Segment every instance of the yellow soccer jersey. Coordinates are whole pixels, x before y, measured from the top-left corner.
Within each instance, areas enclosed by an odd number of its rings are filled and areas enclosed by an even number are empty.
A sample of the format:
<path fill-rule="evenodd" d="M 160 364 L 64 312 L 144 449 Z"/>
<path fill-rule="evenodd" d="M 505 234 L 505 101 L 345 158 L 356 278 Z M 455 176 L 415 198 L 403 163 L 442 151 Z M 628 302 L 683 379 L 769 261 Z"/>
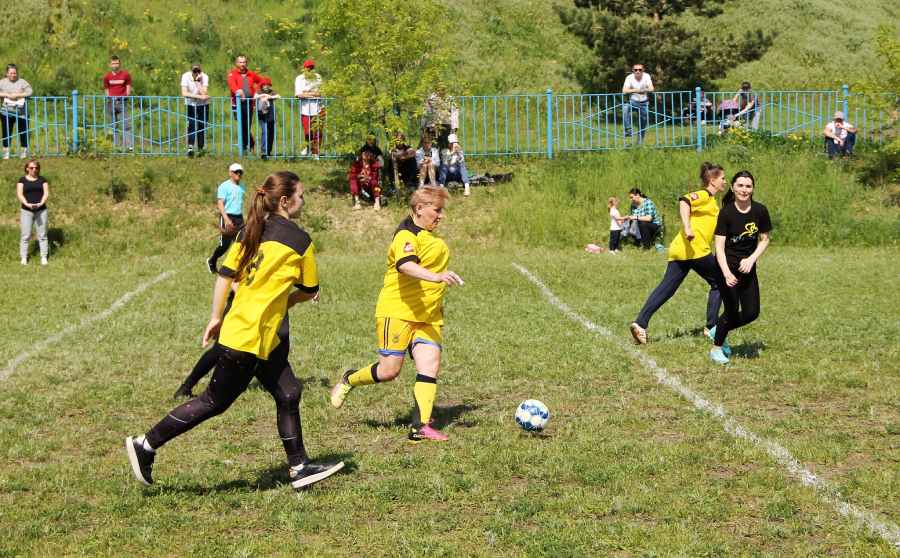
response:
<path fill-rule="evenodd" d="M 219 337 L 219 343 L 229 348 L 254 354 L 265 361 L 279 342 L 277 334 L 281 322 L 287 311 L 287 299 L 293 286 L 311 294 L 318 291 L 318 277 L 313 245 L 310 236 L 289 219 L 273 214 L 268 218 L 257 254 L 250 262 L 241 276 L 236 278 L 236 271 L 240 257 L 242 236 L 238 237 L 231 247 L 219 272 L 222 276 L 234 278 L 240 282 L 230 310 L 225 317 Z"/>
<path fill-rule="evenodd" d="M 447 270 L 449 259 L 449 249 L 444 241 L 427 230 L 418 227 L 409 216 L 399 226 L 395 233 L 388 252 L 386 273 L 376 308 L 376 318 L 396 318 L 408 321 L 435 324 L 443 324 L 443 297 L 447 284 L 420 280 L 401 273 L 398 268 L 404 263 L 412 261 L 435 273 L 442 273 Z"/>
<path fill-rule="evenodd" d="M 690 204 L 691 210 L 690 222 L 694 233 L 694 239 L 690 242 L 685 237 L 683 227 L 680 228 L 679 232 L 670 244 L 668 251 L 668 260 L 688 260 L 700 258 L 711 253 L 711 245 L 717 220 L 719 209 L 714 195 L 710 194 L 708 190 L 704 189 L 686 194 L 679 199 Z"/>

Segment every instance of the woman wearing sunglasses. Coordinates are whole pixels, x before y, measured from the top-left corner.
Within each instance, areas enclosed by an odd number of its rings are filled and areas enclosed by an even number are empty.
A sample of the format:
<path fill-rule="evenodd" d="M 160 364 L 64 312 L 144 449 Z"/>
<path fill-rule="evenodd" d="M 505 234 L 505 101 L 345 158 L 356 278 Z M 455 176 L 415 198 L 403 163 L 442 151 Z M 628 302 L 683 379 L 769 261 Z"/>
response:
<path fill-rule="evenodd" d="M 25 175 L 18 180 L 16 187 L 17 197 L 21 205 L 20 216 L 21 235 L 20 250 L 21 265 L 27 265 L 29 243 L 32 232 L 32 228 L 36 229 L 40 252 L 41 265 L 47 265 L 49 251 L 47 213 L 48 213 L 46 203 L 49 196 L 49 183 L 40 174 L 40 164 L 35 160 L 30 160 L 25 167 Z"/>

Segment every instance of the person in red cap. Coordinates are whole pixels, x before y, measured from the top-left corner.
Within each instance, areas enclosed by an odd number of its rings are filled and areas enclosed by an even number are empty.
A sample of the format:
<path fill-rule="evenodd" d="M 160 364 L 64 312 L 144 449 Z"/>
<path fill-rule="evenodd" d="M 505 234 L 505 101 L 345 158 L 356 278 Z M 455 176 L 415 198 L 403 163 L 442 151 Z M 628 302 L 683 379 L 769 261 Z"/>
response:
<path fill-rule="evenodd" d="M 311 153 L 318 160 L 321 137 L 321 131 L 323 127 L 324 109 L 321 98 L 320 90 L 322 83 L 321 75 L 314 71 L 315 65 L 313 60 L 307 59 L 303 64 L 303 71 L 295 78 L 295 97 L 300 99 L 301 120 L 308 146 L 304 149 L 303 156 Z"/>
<path fill-rule="evenodd" d="M 227 83 L 231 94 L 233 117 L 238 119 L 238 110 L 240 110 L 241 136 L 241 147 L 242 151 L 248 148 L 252 150 L 254 146 L 254 138 L 250 132 L 252 123 L 253 107 L 253 98 L 260 85 L 260 76 L 248 69 L 247 57 L 243 55 L 238 55 L 235 60 L 235 67 L 230 70 L 227 76 Z"/>
<path fill-rule="evenodd" d="M 259 91 L 253 96 L 256 103 L 257 117 L 260 129 L 261 145 L 261 156 L 264 160 L 271 156 L 273 147 L 275 140 L 275 126 L 276 120 L 274 100 L 281 97 L 272 90 L 272 82 L 270 78 L 263 76 L 261 78 Z"/>

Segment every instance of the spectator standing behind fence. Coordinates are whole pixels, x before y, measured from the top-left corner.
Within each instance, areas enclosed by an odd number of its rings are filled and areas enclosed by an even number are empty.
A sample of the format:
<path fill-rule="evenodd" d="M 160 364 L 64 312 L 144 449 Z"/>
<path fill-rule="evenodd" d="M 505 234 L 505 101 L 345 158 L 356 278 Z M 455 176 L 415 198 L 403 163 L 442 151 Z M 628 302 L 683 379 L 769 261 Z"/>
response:
<path fill-rule="evenodd" d="M 420 141 L 418 149 L 416 151 L 416 161 L 418 173 L 419 187 L 423 186 L 427 177 L 430 185 L 437 186 L 436 175 L 440 161 L 438 149 L 434 147 L 431 139 L 426 134 Z"/>
<path fill-rule="evenodd" d="M 49 252 L 47 210 L 46 203 L 49 196 L 49 183 L 40 174 L 40 164 L 35 160 L 30 160 L 25 167 L 25 175 L 19 179 L 16 185 L 16 192 L 18 200 L 21 204 L 20 217 L 21 235 L 20 240 L 20 256 L 22 265 L 27 265 L 29 242 L 33 226 L 36 230 L 40 251 L 41 265 L 47 265 Z"/>
<path fill-rule="evenodd" d="M 649 125 L 648 102 L 648 93 L 654 92 L 654 88 L 650 74 L 646 73 L 642 64 L 633 64 L 632 73 L 626 77 L 623 87 L 622 92 L 630 95 L 623 112 L 625 133 L 626 138 L 632 136 L 632 113 L 636 111 L 638 115 L 638 144 L 642 143 L 645 132 Z"/>
<path fill-rule="evenodd" d="M 734 97 L 731 101 L 738 103 L 739 111 L 734 115 L 735 119 L 742 119 L 746 128 L 756 130 L 759 126 L 760 113 L 758 96 L 753 91 L 749 81 L 744 81 L 741 85 L 741 89 Z"/>
<path fill-rule="evenodd" d="M 271 156 L 276 136 L 276 111 L 273 101 L 281 96 L 274 92 L 271 79 L 267 77 L 261 77 L 260 85 L 260 89 L 253 97 L 256 102 L 257 116 L 260 128 L 261 144 L 261 157 L 265 160 Z"/>
<path fill-rule="evenodd" d="M 113 144 L 118 147 L 124 147 L 130 151 L 133 147 L 131 132 L 130 112 L 127 99 L 132 95 L 132 78 L 129 72 L 121 68 L 121 63 L 118 56 L 112 55 L 109 62 L 110 72 L 104 75 L 103 80 L 104 89 L 107 100 L 106 105 L 107 117 L 112 126 L 113 134 Z"/>
<path fill-rule="evenodd" d="M 229 179 L 220 184 L 217 190 L 217 210 L 219 214 L 220 242 L 207 262 L 207 266 L 211 274 L 217 273 L 217 262 L 220 257 L 227 252 L 237 234 L 244 224 L 242 209 L 245 191 L 241 181 L 244 171 L 243 167 L 238 163 L 232 163 L 229 167 Z"/>
<path fill-rule="evenodd" d="M 418 168 L 416 158 L 416 150 L 411 147 L 407 142 L 405 135 L 401 132 L 396 132 L 392 141 L 393 146 L 390 153 L 395 185 L 398 189 L 401 184 L 411 187 L 415 186 L 417 182 Z"/>
<path fill-rule="evenodd" d="M 240 119 L 240 128 L 241 150 L 252 150 L 256 144 L 251 131 L 254 102 L 253 98 L 260 85 L 260 76 L 248 69 L 248 61 L 246 56 L 238 55 L 235 59 L 235 67 L 230 70 L 227 76 L 227 84 L 231 93 L 232 109 L 235 120 Z"/>
<path fill-rule="evenodd" d="M 436 89 L 426 100 L 424 110 L 424 128 L 426 133 L 437 140 L 439 150 L 449 148 L 449 135 L 458 131 L 459 111 L 452 98 L 448 96 L 444 85 L 439 85 Z"/>
<path fill-rule="evenodd" d="M 321 131 L 323 127 L 324 110 L 321 101 L 321 94 L 322 78 L 320 74 L 314 71 L 315 67 L 315 61 L 307 59 L 303 64 L 303 71 L 295 78 L 295 97 L 300 98 L 301 121 L 308 144 L 301 154 L 305 156 L 311 154 L 318 160 L 321 140 Z"/>
<path fill-rule="evenodd" d="M 443 188 L 451 180 L 460 182 L 464 184 L 464 196 L 470 196 L 470 189 L 469 176 L 466 167 L 464 153 L 460 145 L 456 134 L 451 134 L 448 136 L 449 148 L 441 149 L 441 162 L 439 170 L 438 184 Z"/>
<path fill-rule="evenodd" d="M 852 153 L 856 138 L 857 128 L 850 123 L 845 121 L 843 112 L 838 111 L 834 113 L 833 120 L 826 125 L 824 129 L 826 152 L 831 159 L 839 155 L 843 157 L 849 157 Z"/>
<path fill-rule="evenodd" d="M 189 72 L 184 73 L 181 78 L 181 93 L 185 100 L 188 123 L 187 139 L 188 147 L 187 157 L 193 157 L 195 145 L 199 151 L 203 151 L 205 147 L 205 134 L 208 121 L 209 97 L 208 92 L 209 76 L 203 72 L 200 65 L 195 63 Z"/>
<path fill-rule="evenodd" d="M 0 105 L 0 123 L 2 130 L 3 159 L 9 159 L 10 153 L 10 143 L 14 127 L 18 132 L 20 149 L 19 158 L 26 158 L 28 154 L 28 132 L 27 99 L 33 92 L 31 85 L 25 80 L 18 77 L 16 64 L 7 64 L 6 78 L 0 79 L 0 98 L 2 98 L 2 105 Z"/>
<path fill-rule="evenodd" d="M 354 203 L 353 209 L 357 210 L 361 209 L 360 198 L 361 194 L 366 193 L 373 199 L 374 205 L 374 209 L 377 211 L 381 209 L 380 165 L 375 158 L 372 151 L 363 150 L 352 164 L 348 173 L 348 177 L 350 188 Z"/>

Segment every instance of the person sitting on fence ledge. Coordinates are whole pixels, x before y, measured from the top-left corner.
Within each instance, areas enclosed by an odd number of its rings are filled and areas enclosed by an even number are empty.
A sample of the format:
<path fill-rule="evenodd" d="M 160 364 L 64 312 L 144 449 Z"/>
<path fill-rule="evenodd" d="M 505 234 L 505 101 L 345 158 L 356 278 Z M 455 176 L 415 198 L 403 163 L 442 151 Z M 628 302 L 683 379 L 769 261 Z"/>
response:
<path fill-rule="evenodd" d="M 416 160 L 416 150 L 408 144 L 405 135 L 401 132 L 396 132 L 392 141 L 393 146 L 391 150 L 390 154 L 395 186 L 399 188 L 401 184 L 411 187 L 415 187 L 417 183 L 418 168 Z"/>
<path fill-rule="evenodd" d="M 205 147 L 205 135 L 208 121 L 209 97 L 208 92 L 209 76 L 202 71 L 200 64 L 193 63 L 190 72 L 185 72 L 181 78 L 181 93 L 185 100 L 188 123 L 187 131 L 188 157 L 193 157 L 195 145 L 202 152 Z"/>
<path fill-rule="evenodd" d="M 109 62 L 110 72 L 104 75 L 103 80 L 104 91 L 107 97 L 106 110 L 108 120 L 112 127 L 114 145 L 124 147 L 131 151 L 133 147 L 131 133 L 130 110 L 127 97 L 132 96 L 132 78 L 129 72 L 121 68 L 121 62 L 118 56 L 112 55 Z"/>
<path fill-rule="evenodd" d="M 233 115 L 235 120 L 240 119 L 241 150 L 254 149 L 255 141 L 251 133 L 253 112 L 253 98 L 260 85 L 260 76 L 254 72 L 248 69 L 248 61 L 246 56 L 238 55 L 235 59 L 235 67 L 230 70 L 227 76 L 227 84 L 231 94 Z"/>
<path fill-rule="evenodd" d="M 437 185 L 436 174 L 439 166 L 440 160 L 438 149 L 433 144 L 431 138 L 426 135 L 420 140 L 419 147 L 416 151 L 416 161 L 418 172 L 419 187 L 423 186 L 427 177 L 430 185 L 434 186 Z"/>
<path fill-rule="evenodd" d="M 465 163 L 464 153 L 460 145 L 456 134 L 451 134 L 448 136 L 449 148 L 441 150 L 441 162 L 439 173 L 438 184 L 444 188 L 449 180 L 458 181 L 464 184 L 464 196 L 470 196 L 470 187 L 469 178 Z"/>
<path fill-rule="evenodd" d="M 321 140 L 321 131 L 323 127 L 324 108 L 321 101 L 322 76 L 314 71 L 316 66 L 314 60 L 304 60 L 302 72 L 295 78 L 295 97 L 300 99 L 301 122 L 306 140 L 308 144 L 301 154 L 305 156 L 311 154 L 318 160 Z"/>
<path fill-rule="evenodd" d="M 759 126 L 760 110 L 758 97 L 753 91 L 749 81 L 742 82 L 740 91 L 733 97 L 732 101 L 738 104 L 739 111 L 733 116 L 737 119 L 742 119 L 745 127 L 753 130 L 757 130 Z"/>
<path fill-rule="evenodd" d="M 831 159 L 839 155 L 843 157 L 851 157 L 856 139 L 857 128 L 850 123 L 845 121 L 843 112 L 838 111 L 834 113 L 833 120 L 825 126 L 824 131 L 826 152 Z"/>
<path fill-rule="evenodd" d="M 254 96 L 257 112 L 257 117 L 260 129 L 261 143 L 261 158 L 264 160 L 271 156 L 276 135 L 275 131 L 276 121 L 276 115 L 273 100 L 280 98 L 278 94 L 273 91 L 271 78 L 260 76 L 260 88 Z"/>
<path fill-rule="evenodd" d="M 627 76 L 623 85 L 622 92 L 630 95 L 624 106 L 623 116 L 625 137 L 632 137 L 632 113 L 636 111 L 638 115 L 638 144 L 642 143 L 645 131 L 649 126 L 648 101 L 648 93 L 654 92 L 654 86 L 650 74 L 645 72 L 643 65 L 638 63 L 632 66 L 632 73 Z"/>
<path fill-rule="evenodd" d="M 26 100 L 33 92 L 31 85 L 25 80 L 18 76 L 16 64 L 8 64 L 6 77 L 0 80 L 0 98 L 2 98 L 2 105 L 0 105 L 0 123 L 2 130 L 3 158 L 8 160 L 10 151 L 10 143 L 13 127 L 17 129 L 19 137 L 20 150 L 19 154 L 20 158 L 26 158 L 28 154 L 28 124 Z"/>
<path fill-rule="evenodd" d="M 360 195 L 365 195 L 372 198 L 374 204 L 374 208 L 377 212 L 381 207 L 380 166 L 374 157 L 372 152 L 363 150 L 351 165 L 348 173 L 348 177 L 351 193 L 354 203 L 353 210 L 361 209 L 360 200 Z"/>
<path fill-rule="evenodd" d="M 365 152 L 369 152 L 373 155 L 373 159 L 377 162 L 380 167 L 384 167 L 384 161 L 383 152 L 377 144 L 376 136 L 374 132 L 369 132 L 363 145 L 359 150 L 359 154 Z"/>

